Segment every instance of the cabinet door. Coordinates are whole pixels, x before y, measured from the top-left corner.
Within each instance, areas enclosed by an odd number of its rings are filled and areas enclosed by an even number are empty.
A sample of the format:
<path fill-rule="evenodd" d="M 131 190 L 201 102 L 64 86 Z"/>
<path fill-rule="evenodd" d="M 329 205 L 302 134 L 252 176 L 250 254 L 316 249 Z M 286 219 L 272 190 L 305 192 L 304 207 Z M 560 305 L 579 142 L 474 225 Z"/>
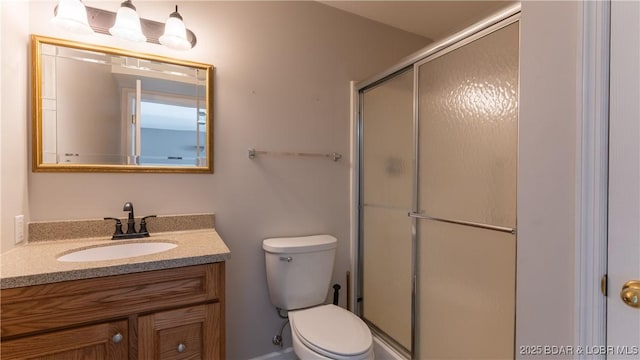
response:
<path fill-rule="evenodd" d="M 211 303 L 168 311 L 154 313 L 149 315 L 139 317 L 138 328 L 138 359 L 222 359 L 220 303 Z"/>
<path fill-rule="evenodd" d="M 38 335 L 28 336 L 12 340 L 3 341 L 1 345 L 2 360 L 21 359 L 60 360 L 79 360 L 83 359 L 108 360 L 128 359 L 128 324 L 126 320 L 82 327 Z"/>

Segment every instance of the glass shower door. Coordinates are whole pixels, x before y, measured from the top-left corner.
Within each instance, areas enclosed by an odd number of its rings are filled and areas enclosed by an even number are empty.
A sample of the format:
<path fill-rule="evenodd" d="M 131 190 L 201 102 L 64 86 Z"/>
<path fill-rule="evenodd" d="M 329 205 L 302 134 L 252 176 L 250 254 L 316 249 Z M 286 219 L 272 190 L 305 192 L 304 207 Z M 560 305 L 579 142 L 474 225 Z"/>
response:
<path fill-rule="evenodd" d="M 418 262 L 417 267 L 417 352 L 413 358 L 426 359 L 505 359 L 514 357 L 516 238 L 511 229 L 516 227 L 516 183 L 519 26 L 516 22 L 444 53 L 435 55 L 418 64 L 418 213 L 411 215 L 418 218 L 417 231 Z"/>
<path fill-rule="evenodd" d="M 412 314 L 412 245 L 411 220 L 407 215 L 413 205 L 413 132 L 414 70 L 410 69 L 392 78 L 361 92 L 361 139 L 360 250 L 361 266 L 360 312 L 362 316 L 378 333 L 389 338 L 407 353 L 411 348 Z"/>

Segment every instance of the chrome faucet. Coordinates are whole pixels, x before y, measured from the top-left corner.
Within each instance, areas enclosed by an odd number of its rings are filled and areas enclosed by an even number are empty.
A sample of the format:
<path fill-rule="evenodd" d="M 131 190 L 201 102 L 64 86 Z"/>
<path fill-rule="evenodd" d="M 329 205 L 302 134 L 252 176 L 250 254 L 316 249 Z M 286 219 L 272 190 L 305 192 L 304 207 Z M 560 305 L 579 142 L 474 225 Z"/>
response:
<path fill-rule="evenodd" d="M 147 229 L 147 224 L 146 219 L 156 217 L 156 215 L 152 215 L 146 216 L 141 219 L 139 231 L 136 231 L 135 224 L 134 208 L 132 202 L 126 202 L 123 207 L 123 211 L 129 211 L 127 222 L 127 230 L 124 234 L 122 228 L 122 223 L 120 219 L 112 217 L 105 217 L 104 220 L 115 220 L 115 231 L 112 237 L 113 240 L 120 239 L 129 239 L 134 238 L 149 237 L 150 235 Z"/>

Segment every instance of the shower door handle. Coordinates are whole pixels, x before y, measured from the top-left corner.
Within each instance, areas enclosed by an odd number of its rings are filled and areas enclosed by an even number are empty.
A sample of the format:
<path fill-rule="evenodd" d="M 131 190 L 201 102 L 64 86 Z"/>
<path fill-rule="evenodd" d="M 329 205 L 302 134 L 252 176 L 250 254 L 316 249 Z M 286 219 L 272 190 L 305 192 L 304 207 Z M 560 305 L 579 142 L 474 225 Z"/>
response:
<path fill-rule="evenodd" d="M 515 235 L 516 233 L 516 228 L 511 228 L 492 225 L 479 223 L 460 220 L 440 218 L 414 212 L 409 212 L 407 216 L 414 218 L 454 224 L 473 227 L 485 229 L 498 231 L 508 233 Z"/>

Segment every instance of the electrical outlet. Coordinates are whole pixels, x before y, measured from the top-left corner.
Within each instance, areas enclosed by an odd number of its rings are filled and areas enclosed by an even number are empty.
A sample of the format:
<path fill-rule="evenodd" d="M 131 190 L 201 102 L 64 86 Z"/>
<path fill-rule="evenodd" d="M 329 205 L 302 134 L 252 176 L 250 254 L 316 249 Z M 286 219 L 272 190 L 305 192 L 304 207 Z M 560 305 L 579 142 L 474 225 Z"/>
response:
<path fill-rule="evenodd" d="M 24 220 L 24 215 L 17 215 L 14 219 L 14 232 L 15 244 L 17 244 L 23 242 L 25 237 Z"/>

